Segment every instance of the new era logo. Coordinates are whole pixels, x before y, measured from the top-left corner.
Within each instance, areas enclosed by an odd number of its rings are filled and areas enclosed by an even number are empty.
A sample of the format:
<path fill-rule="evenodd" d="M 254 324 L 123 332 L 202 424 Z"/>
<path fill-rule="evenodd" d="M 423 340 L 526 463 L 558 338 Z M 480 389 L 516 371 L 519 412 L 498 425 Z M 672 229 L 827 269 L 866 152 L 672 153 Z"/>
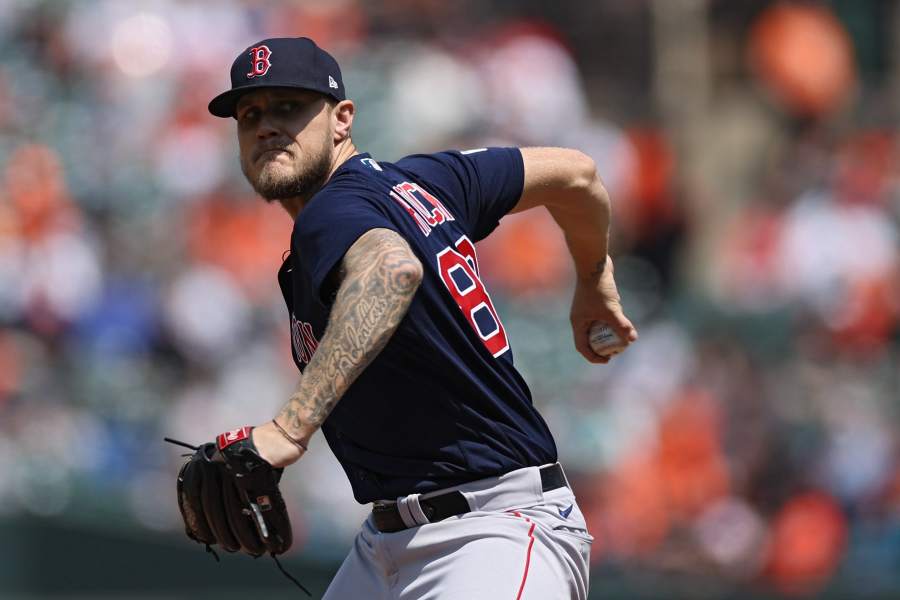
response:
<path fill-rule="evenodd" d="M 329 88 L 338 89 L 339 86 L 333 77 L 329 75 L 328 80 L 329 84 Z"/>

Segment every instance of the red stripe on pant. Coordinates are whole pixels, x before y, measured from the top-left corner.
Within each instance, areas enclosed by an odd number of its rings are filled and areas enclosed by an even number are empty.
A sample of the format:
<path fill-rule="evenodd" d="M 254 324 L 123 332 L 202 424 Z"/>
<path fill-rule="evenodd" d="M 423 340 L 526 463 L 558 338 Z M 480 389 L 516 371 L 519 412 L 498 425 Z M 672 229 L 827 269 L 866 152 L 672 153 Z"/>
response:
<path fill-rule="evenodd" d="M 523 517 L 518 511 L 513 511 L 512 514 L 519 518 L 523 518 L 526 522 L 531 524 L 528 532 L 529 542 L 527 550 L 524 570 L 522 580 L 515 600 L 521 600 L 522 595 L 526 582 L 530 565 L 530 560 L 532 549 L 534 542 L 533 532 L 535 528 L 535 524 L 529 518 Z"/>

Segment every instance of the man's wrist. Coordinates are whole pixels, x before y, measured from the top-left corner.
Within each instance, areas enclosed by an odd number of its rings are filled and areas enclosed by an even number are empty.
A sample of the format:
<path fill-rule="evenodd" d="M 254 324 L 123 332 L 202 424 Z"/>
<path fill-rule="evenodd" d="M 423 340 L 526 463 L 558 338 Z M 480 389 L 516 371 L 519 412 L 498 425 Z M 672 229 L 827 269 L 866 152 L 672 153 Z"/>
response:
<path fill-rule="evenodd" d="M 301 451 L 304 453 L 308 451 L 308 441 L 304 443 L 304 442 L 288 433 L 288 431 L 278 423 L 276 419 L 272 419 L 272 422 L 280 434 L 287 440 L 297 447 Z"/>
<path fill-rule="evenodd" d="M 576 271 L 576 277 L 580 282 L 587 283 L 598 281 L 599 279 L 610 267 L 611 261 L 607 255 L 603 259 L 595 262 L 589 267 L 582 268 Z"/>
<path fill-rule="evenodd" d="M 279 414 L 275 418 L 277 424 L 281 426 L 291 438 L 295 439 L 307 446 L 312 437 L 321 426 L 321 422 L 317 422 L 317 417 L 323 416 L 317 414 L 315 402 L 309 402 L 310 392 L 298 389 L 289 399 Z M 304 377 L 304 383 L 308 382 Z"/>
<path fill-rule="evenodd" d="M 292 411 L 288 411 L 288 413 L 283 412 L 273 419 L 274 425 L 285 432 L 282 435 L 307 447 L 312 437 L 319 427 L 313 425 L 305 422 L 297 414 Z"/>
<path fill-rule="evenodd" d="M 274 422 L 270 421 L 254 428 L 252 433 L 253 441 L 260 456 L 274 467 L 281 468 L 297 462 L 305 453 L 303 448 L 285 438 L 278 430 Z"/>

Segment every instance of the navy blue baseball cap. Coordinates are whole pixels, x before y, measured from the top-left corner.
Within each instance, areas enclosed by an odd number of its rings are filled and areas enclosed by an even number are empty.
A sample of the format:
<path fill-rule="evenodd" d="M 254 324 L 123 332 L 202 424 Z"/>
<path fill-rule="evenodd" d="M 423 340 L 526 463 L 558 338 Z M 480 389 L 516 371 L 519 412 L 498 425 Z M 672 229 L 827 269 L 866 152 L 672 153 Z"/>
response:
<path fill-rule="evenodd" d="M 305 37 L 293 38 L 272 38 L 263 40 L 247 48 L 234 61 L 231 68 L 231 89 L 215 97 L 208 105 L 209 112 L 215 116 L 226 118 L 235 116 L 237 102 L 243 94 L 258 88 L 269 87 L 303 89 L 318 92 L 340 101 L 346 98 L 340 69 L 336 60 L 328 53 L 317 46 L 313 40 Z"/>

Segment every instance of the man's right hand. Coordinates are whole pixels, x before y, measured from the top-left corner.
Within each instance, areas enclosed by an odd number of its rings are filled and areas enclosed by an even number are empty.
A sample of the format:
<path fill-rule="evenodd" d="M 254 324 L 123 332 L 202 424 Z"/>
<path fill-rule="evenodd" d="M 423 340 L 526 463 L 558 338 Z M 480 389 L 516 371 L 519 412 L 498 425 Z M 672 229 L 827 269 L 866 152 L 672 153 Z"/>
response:
<path fill-rule="evenodd" d="M 637 340 L 638 336 L 637 330 L 624 314 L 614 278 L 614 268 L 611 258 L 607 258 L 599 273 L 593 274 L 587 279 L 577 279 L 570 317 L 576 349 L 590 362 L 598 364 L 608 363 L 610 359 L 595 353 L 590 346 L 589 333 L 591 326 L 595 321 L 608 324 L 627 345 Z"/>

